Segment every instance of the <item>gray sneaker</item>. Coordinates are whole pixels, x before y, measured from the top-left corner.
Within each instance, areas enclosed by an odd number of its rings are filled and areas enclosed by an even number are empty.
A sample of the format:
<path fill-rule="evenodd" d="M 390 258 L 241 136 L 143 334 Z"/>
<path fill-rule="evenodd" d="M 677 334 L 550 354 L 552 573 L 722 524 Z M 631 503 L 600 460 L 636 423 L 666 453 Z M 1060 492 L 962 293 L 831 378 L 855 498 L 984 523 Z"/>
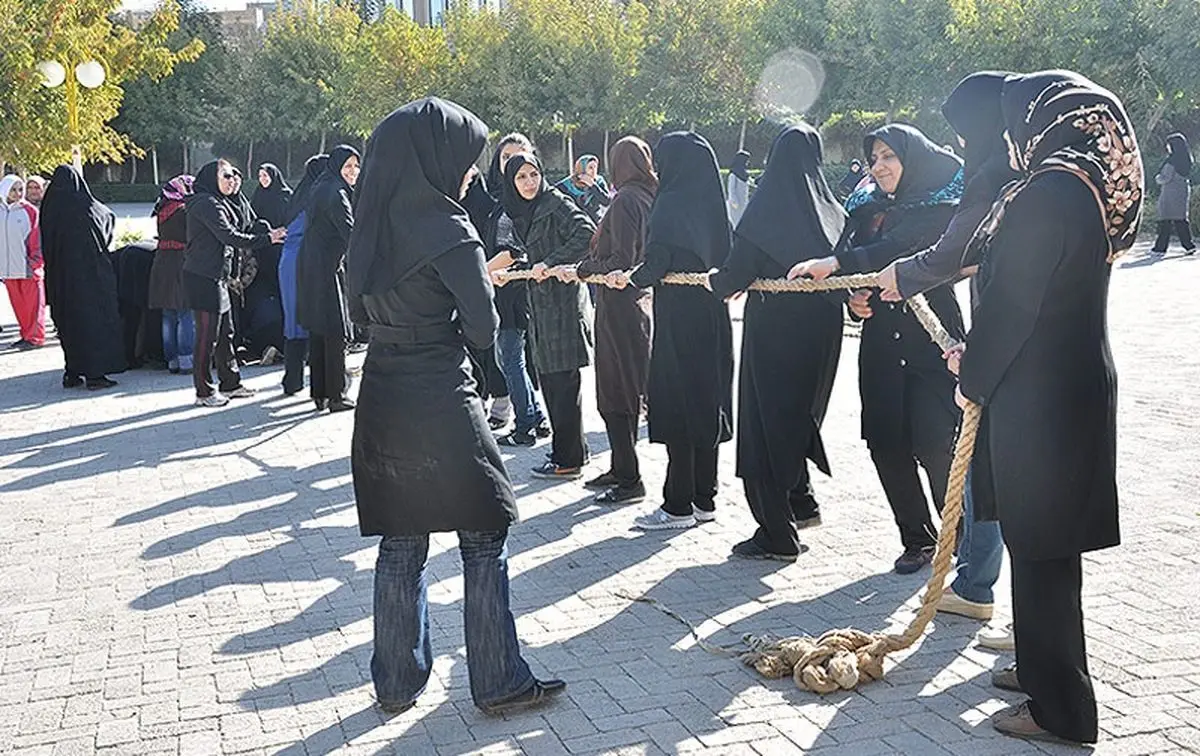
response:
<path fill-rule="evenodd" d="M 220 393 L 215 393 L 207 397 L 197 397 L 194 402 L 195 406 L 199 406 L 211 408 L 217 408 L 222 407 L 228 404 L 230 400 L 228 397 Z"/>
<path fill-rule="evenodd" d="M 635 528 L 648 531 L 678 529 L 687 529 L 697 525 L 697 521 L 694 515 L 680 516 L 673 515 L 658 507 L 650 514 L 635 518 L 634 523 Z"/>

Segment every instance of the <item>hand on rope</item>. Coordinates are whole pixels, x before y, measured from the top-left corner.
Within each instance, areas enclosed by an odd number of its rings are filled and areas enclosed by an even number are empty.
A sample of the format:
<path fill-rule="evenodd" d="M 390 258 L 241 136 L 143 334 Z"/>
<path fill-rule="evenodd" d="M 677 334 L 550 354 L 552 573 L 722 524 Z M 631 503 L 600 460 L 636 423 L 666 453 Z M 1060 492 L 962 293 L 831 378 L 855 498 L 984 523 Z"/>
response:
<path fill-rule="evenodd" d="M 790 269 L 787 275 L 788 280 L 807 278 L 819 281 L 827 279 L 840 269 L 840 264 L 835 256 L 831 256 L 823 258 L 808 260 L 798 263 Z"/>

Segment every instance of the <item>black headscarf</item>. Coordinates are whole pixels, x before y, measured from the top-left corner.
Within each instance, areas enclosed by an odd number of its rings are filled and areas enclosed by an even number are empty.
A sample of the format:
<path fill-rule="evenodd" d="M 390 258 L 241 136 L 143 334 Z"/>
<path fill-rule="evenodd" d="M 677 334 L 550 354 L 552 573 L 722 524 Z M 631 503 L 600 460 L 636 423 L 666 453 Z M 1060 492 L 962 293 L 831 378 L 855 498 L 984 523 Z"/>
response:
<path fill-rule="evenodd" d="M 1186 177 L 1190 176 L 1193 166 L 1193 161 L 1188 140 L 1182 133 L 1175 133 L 1167 136 L 1167 145 L 1170 152 L 1165 163 L 1170 163 L 1179 175 Z"/>
<path fill-rule="evenodd" d="M 660 184 L 648 221 L 647 244 L 660 243 L 694 252 L 710 269 L 721 266 L 729 254 L 731 236 L 717 160 L 709 143 L 701 136 L 693 132 L 675 132 L 664 135 L 653 151 Z"/>
<path fill-rule="evenodd" d="M 264 188 L 255 176 L 256 187 L 251 199 L 251 206 L 255 213 L 273 227 L 282 226 L 286 216 L 289 200 L 293 193 L 292 189 L 288 186 L 280 169 L 272 163 L 264 163 L 259 166 L 259 171 L 266 171 L 271 180 L 270 186 Z"/>
<path fill-rule="evenodd" d="M 545 178 L 544 172 L 540 159 L 529 153 L 522 152 L 511 157 L 505 167 L 503 180 L 502 203 L 520 238 L 524 241 L 530 228 L 535 210 L 539 202 L 551 189 Z M 542 182 L 537 194 L 532 200 L 527 200 L 520 194 L 515 185 L 515 179 L 519 169 L 527 164 L 533 164 L 542 174 Z"/>
<path fill-rule="evenodd" d="M 284 226 L 290 225 L 299 214 L 306 211 L 315 184 L 324 173 L 329 161 L 329 154 L 320 153 L 312 156 L 305 162 L 305 173 L 303 178 L 289 198 L 283 221 Z"/>
<path fill-rule="evenodd" d="M 359 159 L 361 165 L 362 160 L 360 154 L 353 146 L 342 144 L 333 148 L 329 154 L 326 166 L 320 180 L 332 179 L 341 182 L 347 189 L 352 191 L 353 187 L 346 183 L 341 174 L 342 169 L 347 161 L 352 157 Z"/>
<path fill-rule="evenodd" d="M 750 153 L 744 150 L 740 150 L 734 157 L 730 165 L 729 171 L 733 175 L 737 176 L 741 181 L 749 181 L 748 167 L 750 158 Z"/>
<path fill-rule="evenodd" d="M 785 268 L 791 268 L 796 262 L 828 256 L 839 239 L 845 224 L 846 213 L 831 191 L 820 169 L 823 161 L 823 149 L 819 133 L 806 123 L 786 128 L 776 139 L 771 148 L 764 171 L 736 229 L 736 236 L 752 243 Z"/>
<path fill-rule="evenodd" d="M 465 244 L 481 244 L 479 237 L 467 213 L 457 201 L 464 175 L 486 146 L 487 126 L 472 113 L 451 102 L 433 96 L 407 104 L 383 119 L 370 138 L 355 198 L 355 223 L 348 255 L 349 289 L 351 297 L 384 293 L 440 255 Z"/>
<path fill-rule="evenodd" d="M 1080 74 L 1055 69 L 1007 79 L 1003 90 L 1002 107 L 1006 129 L 1024 179 L 1006 189 L 972 239 L 968 255 L 984 257 L 1010 203 L 1036 177 L 1051 170 L 1071 173 L 1088 185 L 1096 199 L 1109 244 L 1107 259 L 1111 261 L 1135 242 L 1144 200 L 1144 172 L 1141 154 L 1131 122 L 1119 98 Z"/>
<path fill-rule="evenodd" d="M 939 192 L 948 187 L 962 169 L 963 162 L 950 151 L 932 142 L 918 129 L 910 125 L 897 123 L 884 126 L 869 133 L 864 140 L 864 151 L 869 164 L 874 143 L 877 139 L 888 145 L 897 156 L 903 167 L 900 181 L 893 195 L 894 200 L 901 204 L 920 204 L 935 199 Z M 961 194 L 961 188 L 954 196 L 955 201 Z"/>
<path fill-rule="evenodd" d="M 213 196 L 220 200 L 224 200 L 227 196 L 220 191 L 218 171 L 220 161 L 213 160 L 204 165 L 196 175 L 193 184 L 193 196 L 205 194 Z"/>
<path fill-rule="evenodd" d="M 998 154 L 1003 154 L 1007 160 L 1007 151 L 1003 136 L 1004 127 L 1001 109 L 1001 96 L 1005 80 L 1015 74 L 997 71 L 981 71 L 965 77 L 955 88 L 941 107 L 942 114 L 955 132 L 965 140 L 964 161 L 964 176 L 968 183 L 990 158 Z"/>

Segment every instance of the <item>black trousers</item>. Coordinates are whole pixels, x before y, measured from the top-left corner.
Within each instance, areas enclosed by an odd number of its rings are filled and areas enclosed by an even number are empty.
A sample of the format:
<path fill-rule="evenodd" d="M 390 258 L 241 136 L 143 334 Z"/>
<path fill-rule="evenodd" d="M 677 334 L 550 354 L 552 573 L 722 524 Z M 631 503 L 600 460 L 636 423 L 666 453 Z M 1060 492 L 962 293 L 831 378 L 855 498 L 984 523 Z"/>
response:
<path fill-rule="evenodd" d="M 667 444 L 668 462 L 663 492 L 664 500 L 663 511 L 676 516 L 689 516 L 693 514 L 693 508 L 710 512 L 715 509 L 715 498 L 717 491 L 718 447 L 699 447 L 681 444 Z"/>
<path fill-rule="evenodd" d="M 284 375 L 282 381 L 284 392 L 289 395 L 298 393 L 303 389 L 304 381 L 304 368 L 308 355 L 308 339 L 287 339 L 284 343 Z"/>
<path fill-rule="evenodd" d="M 788 499 L 793 518 L 797 522 L 814 518 L 819 516 L 819 508 L 810 479 L 806 459 L 800 467 L 800 478 L 788 493 Z"/>
<path fill-rule="evenodd" d="M 905 550 L 929 548 L 935 546 L 937 530 L 933 525 L 928 502 L 917 469 L 918 461 L 926 472 L 939 514 L 944 503 L 958 417 L 945 402 L 932 393 L 933 388 L 911 380 L 905 390 L 905 428 L 902 442 L 871 446 L 871 454 L 881 483 L 893 512 Z"/>
<path fill-rule="evenodd" d="M 345 369 L 345 340 L 341 334 L 331 336 L 310 333 L 309 344 L 310 392 L 313 399 L 339 400 L 345 398 L 347 389 Z"/>
<path fill-rule="evenodd" d="M 1011 564 L 1014 628 L 1017 668 L 1021 686 L 1031 699 L 1031 711 L 1035 720 L 1041 727 L 1062 738 L 1081 743 L 1095 743 L 1098 735 L 1097 705 L 1087 666 L 1081 601 L 1082 573 L 1080 556 L 1069 558 L 1033 561 L 1012 557 Z"/>
<path fill-rule="evenodd" d="M 576 369 L 567 371 L 540 374 L 541 386 L 552 428 L 552 461 L 560 467 L 569 468 L 582 467 L 588 454 L 583 433 L 581 388 L 581 371 Z"/>
<path fill-rule="evenodd" d="M 758 546 L 772 553 L 787 555 L 799 554 L 799 543 L 789 500 L 789 488 L 778 484 L 774 481 L 763 479 L 744 479 L 743 483 L 747 500 L 758 527 L 752 539 Z"/>
<path fill-rule="evenodd" d="M 612 455 L 610 470 L 620 486 L 625 487 L 635 486 L 641 482 L 639 463 L 635 448 L 638 436 L 639 416 L 610 413 L 600 413 L 605 425 Z"/>
<path fill-rule="evenodd" d="M 1195 250 L 1195 244 L 1192 238 L 1189 223 L 1183 220 L 1159 220 L 1158 225 L 1158 235 L 1153 250 L 1157 252 L 1167 252 L 1173 230 L 1185 250 Z"/>
<path fill-rule="evenodd" d="M 193 380 L 197 396 L 204 399 L 218 390 L 223 393 L 233 391 L 242 385 L 234 348 L 234 330 L 231 310 L 219 313 L 205 310 L 194 310 L 195 337 L 193 352 Z M 212 375 L 214 364 L 219 382 L 214 385 Z"/>

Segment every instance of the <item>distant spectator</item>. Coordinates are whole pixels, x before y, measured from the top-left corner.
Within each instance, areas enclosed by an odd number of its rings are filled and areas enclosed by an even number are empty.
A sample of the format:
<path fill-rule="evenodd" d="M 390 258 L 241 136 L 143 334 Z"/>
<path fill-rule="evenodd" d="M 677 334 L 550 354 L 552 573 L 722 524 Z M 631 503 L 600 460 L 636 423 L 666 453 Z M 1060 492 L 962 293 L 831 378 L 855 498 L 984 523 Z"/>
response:
<path fill-rule="evenodd" d="M 597 225 L 611 201 L 608 185 L 604 178 L 599 172 L 599 160 L 595 155 L 585 154 L 576 160 L 573 173 L 554 186 L 567 195 L 582 209 L 586 212 L 594 223 Z"/>
<path fill-rule="evenodd" d="M 187 236 L 186 199 L 192 194 L 193 176 L 181 175 L 172 179 L 163 186 L 154 209 L 158 232 L 157 246 L 150 275 L 149 306 L 162 311 L 162 324 L 164 357 L 171 373 L 191 373 L 195 331 L 192 311 L 187 307 L 182 290 L 182 274 Z"/>
<path fill-rule="evenodd" d="M 749 201 L 751 186 L 748 170 L 750 155 L 747 151 L 741 150 L 735 156 L 730 165 L 726 184 L 727 208 L 731 224 L 735 227 L 740 220 Z"/>
<path fill-rule="evenodd" d="M 25 199 L 36 208 L 40 208 L 47 184 L 47 180 L 38 175 L 30 175 L 26 179 Z"/>
<path fill-rule="evenodd" d="M 1189 178 L 1194 165 L 1188 141 L 1183 134 L 1176 133 L 1169 136 L 1167 140 L 1168 157 L 1156 177 L 1156 183 L 1161 187 L 1157 206 L 1158 216 L 1158 237 L 1153 249 L 1154 253 L 1163 254 L 1167 251 L 1173 230 L 1188 255 L 1193 254 L 1195 249 L 1190 230 L 1188 214 L 1190 199 L 1190 185 Z"/>
<path fill-rule="evenodd" d="M 17 176 L 9 175 L 0 180 L 0 279 L 4 280 L 12 307 L 19 324 L 20 338 L 9 347 L 24 350 L 40 348 L 45 342 L 45 303 L 44 274 L 37 209 L 24 198 L 25 182 Z"/>
<path fill-rule="evenodd" d="M 861 160 L 853 159 L 850 164 L 846 174 L 837 185 L 837 196 L 840 201 L 844 202 L 855 190 L 865 176 Z"/>

